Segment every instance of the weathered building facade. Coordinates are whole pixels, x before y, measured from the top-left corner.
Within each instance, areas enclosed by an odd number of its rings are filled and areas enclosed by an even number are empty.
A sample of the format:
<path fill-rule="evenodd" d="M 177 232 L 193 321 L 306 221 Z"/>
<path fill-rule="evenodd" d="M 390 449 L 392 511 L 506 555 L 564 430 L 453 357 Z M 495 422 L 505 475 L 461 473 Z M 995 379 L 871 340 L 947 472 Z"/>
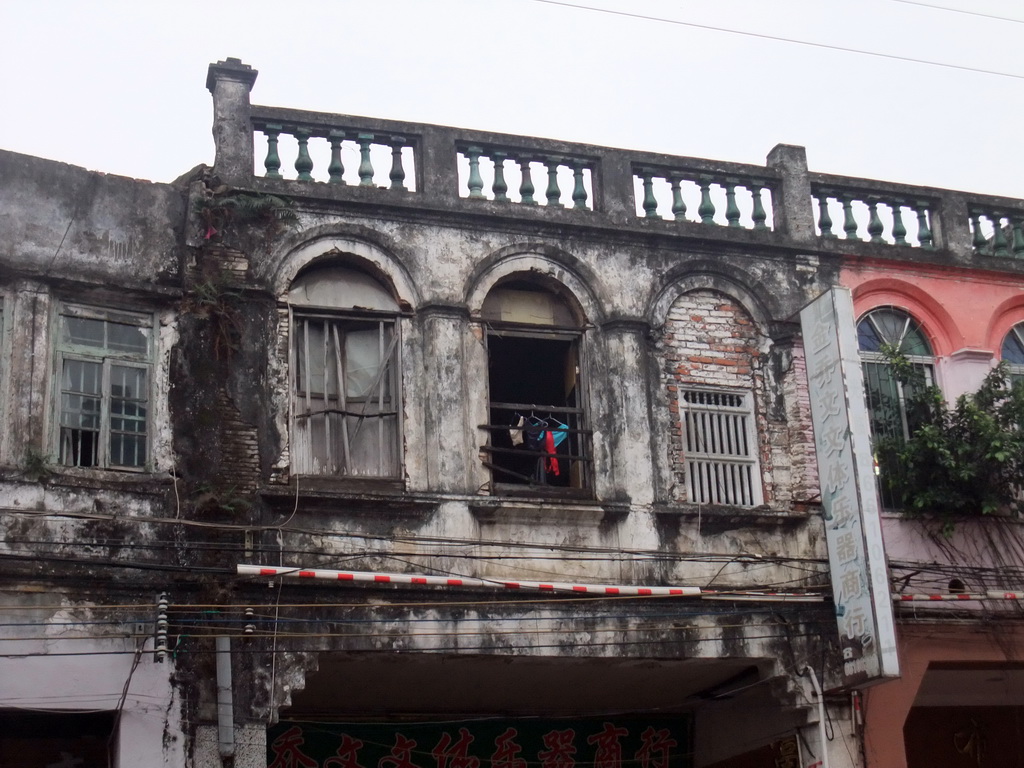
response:
<path fill-rule="evenodd" d="M 2 567 L 0 716 L 21 734 L 0 744 L 54 762 L 61 752 L 115 765 L 454 766 L 594 763 L 648 767 L 783 764 L 862 765 L 861 736 L 838 652 L 799 310 L 848 277 L 851 254 L 955 265 L 978 260 L 960 241 L 969 221 L 963 196 L 900 190 L 930 233 L 917 247 L 833 239 L 812 214 L 812 196 L 840 188 L 853 235 L 863 206 L 874 237 L 878 184 L 808 174 L 802 149 L 779 145 L 759 167 L 249 104 L 256 71 L 231 59 L 210 66 L 216 161 L 166 185 L 116 178 L 9 153 L 0 155 L 2 345 L 0 519 Z M 1003 259 L 992 268 L 1016 280 L 1018 264 Z M 59 730 L 68 737 L 45 748 L 40 734 Z"/>

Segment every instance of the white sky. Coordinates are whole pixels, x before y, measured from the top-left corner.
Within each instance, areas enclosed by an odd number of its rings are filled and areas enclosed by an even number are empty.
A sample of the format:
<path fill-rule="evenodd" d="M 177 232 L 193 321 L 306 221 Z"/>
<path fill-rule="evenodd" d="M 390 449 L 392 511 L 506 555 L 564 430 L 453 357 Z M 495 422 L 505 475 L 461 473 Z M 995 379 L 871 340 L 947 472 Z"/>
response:
<path fill-rule="evenodd" d="M 805 145 L 811 170 L 1024 198 L 1024 153 L 1021 148 L 1024 84 L 1024 6 L 1013 0 L 920 0 L 932 4 L 1019 20 L 998 20 L 890 0 L 570 0 L 566 2 L 760 34 L 1008 73 L 1011 77 L 962 71 L 525 0 L 243 0 L 176 0 L 172 2 L 0 0 L 0 67 L 4 115 L 0 122 L 0 147 L 118 174 L 167 182 L 201 162 L 212 162 L 211 103 L 205 84 L 207 64 L 234 55 L 260 71 L 252 96 L 253 103 L 441 124 L 760 165 L 777 142 Z"/>

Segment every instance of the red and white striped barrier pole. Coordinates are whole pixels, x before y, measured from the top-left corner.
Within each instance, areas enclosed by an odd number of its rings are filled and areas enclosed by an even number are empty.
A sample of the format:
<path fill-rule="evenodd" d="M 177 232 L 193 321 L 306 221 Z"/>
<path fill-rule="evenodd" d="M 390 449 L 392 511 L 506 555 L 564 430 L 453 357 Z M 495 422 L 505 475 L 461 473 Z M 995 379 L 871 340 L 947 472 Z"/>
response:
<path fill-rule="evenodd" d="M 792 593 L 749 590 L 708 589 L 692 586 L 655 586 L 584 584 L 565 582 L 549 582 L 376 572 L 352 571 L 244 564 L 237 564 L 236 569 L 237 575 L 287 578 L 301 580 L 324 580 L 345 583 L 385 583 L 398 585 L 501 589 L 557 593 L 611 596 L 673 596 L 735 601 L 762 601 L 823 602 L 826 596 L 814 593 Z M 989 590 L 983 593 L 894 593 L 890 596 L 894 602 L 951 602 L 997 600 L 1024 600 L 1024 590 Z"/>
<path fill-rule="evenodd" d="M 405 585 L 486 588 L 580 594 L 634 596 L 699 596 L 703 593 L 700 587 L 684 586 L 650 586 L 585 584 L 438 576 L 390 573 L 312 569 L 240 564 L 236 566 L 238 575 L 249 576 L 266 576 L 286 578 L 327 580 L 345 582 L 386 583 Z"/>

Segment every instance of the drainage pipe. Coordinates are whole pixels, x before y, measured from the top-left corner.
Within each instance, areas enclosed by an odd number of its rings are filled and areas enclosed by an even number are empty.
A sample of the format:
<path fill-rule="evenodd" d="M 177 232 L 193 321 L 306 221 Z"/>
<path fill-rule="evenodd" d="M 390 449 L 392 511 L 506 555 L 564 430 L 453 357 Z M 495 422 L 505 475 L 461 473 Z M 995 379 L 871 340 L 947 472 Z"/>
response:
<path fill-rule="evenodd" d="M 819 719 L 818 723 L 819 735 L 819 739 L 822 753 L 821 764 L 821 768 L 829 768 L 829 763 L 825 725 L 826 715 L 824 702 L 821 688 L 816 674 L 813 668 L 809 666 L 805 666 L 803 672 L 810 677 L 811 683 L 818 701 L 818 709 Z"/>
<path fill-rule="evenodd" d="M 235 751 L 232 678 L 231 662 L 232 660 L 230 638 L 225 636 L 215 637 L 216 647 L 217 711 L 218 721 L 218 748 L 221 758 L 233 757 Z"/>

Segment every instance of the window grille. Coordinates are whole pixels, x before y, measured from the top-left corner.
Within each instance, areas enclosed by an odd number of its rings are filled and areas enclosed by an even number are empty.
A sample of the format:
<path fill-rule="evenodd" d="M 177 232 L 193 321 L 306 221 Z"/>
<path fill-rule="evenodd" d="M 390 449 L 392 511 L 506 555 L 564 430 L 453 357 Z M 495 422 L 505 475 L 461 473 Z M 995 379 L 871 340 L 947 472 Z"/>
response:
<path fill-rule="evenodd" d="M 757 437 L 750 393 L 703 390 L 680 390 L 680 409 L 683 419 L 683 442 L 688 498 L 693 503 L 745 506 L 755 506 L 762 503 L 762 490 L 758 467 Z"/>
<path fill-rule="evenodd" d="M 150 375 L 152 356 L 153 321 L 151 315 L 70 306 L 61 309 L 59 336 L 57 345 L 60 392 L 58 445 L 59 462 L 66 466 L 135 469 L 145 468 L 148 460 Z"/>

